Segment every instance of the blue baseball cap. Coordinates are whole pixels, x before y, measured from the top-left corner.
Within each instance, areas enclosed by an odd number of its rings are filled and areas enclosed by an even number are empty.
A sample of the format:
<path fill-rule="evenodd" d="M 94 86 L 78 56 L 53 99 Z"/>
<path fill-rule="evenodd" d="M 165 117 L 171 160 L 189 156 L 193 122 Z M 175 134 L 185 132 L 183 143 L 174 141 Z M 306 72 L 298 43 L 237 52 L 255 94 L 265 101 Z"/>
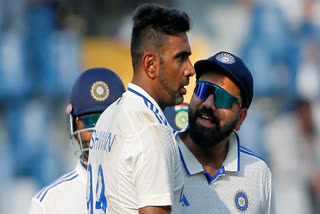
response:
<path fill-rule="evenodd" d="M 125 91 L 123 83 L 118 75 L 112 71 L 108 69 L 104 68 L 93 68 L 85 71 L 79 76 L 75 82 L 73 87 L 70 99 L 70 104 L 65 111 L 75 116 L 79 116 L 94 113 L 100 113 L 104 111 L 107 107 L 118 99 Z"/>
<path fill-rule="evenodd" d="M 171 126 L 173 128 L 178 131 L 185 127 L 188 123 L 188 114 L 189 104 L 185 103 L 183 103 L 181 104 L 165 108 L 164 113 L 168 122 Z"/>
<path fill-rule="evenodd" d="M 251 73 L 246 66 L 242 60 L 238 57 L 230 53 L 226 52 L 220 52 L 216 54 L 205 60 L 200 60 L 195 63 L 196 79 L 198 79 L 203 73 L 208 72 L 214 72 L 214 69 L 218 69 L 223 72 L 238 86 L 241 92 L 242 100 L 242 106 L 248 109 L 252 101 L 253 95 L 253 78 Z"/>

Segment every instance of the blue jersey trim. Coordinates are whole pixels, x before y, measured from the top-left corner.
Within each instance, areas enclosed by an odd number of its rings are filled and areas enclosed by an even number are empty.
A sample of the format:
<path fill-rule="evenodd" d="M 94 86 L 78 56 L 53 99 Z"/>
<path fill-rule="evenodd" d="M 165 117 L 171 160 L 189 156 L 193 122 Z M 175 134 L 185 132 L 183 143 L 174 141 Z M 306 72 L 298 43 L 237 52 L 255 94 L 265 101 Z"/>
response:
<path fill-rule="evenodd" d="M 213 182 L 221 175 L 225 175 L 225 171 L 224 166 L 221 167 L 214 176 L 212 176 L 207 172 L 203 166 L 202 166 L 207 180 L 209 185 Z"/>
<path fill-rule="evenodd" d="M 242 146 L 241 147 L 240 149 L 244 151 L 253 155 L 257 155 L 255 153 L 248 149 Z"/>
<path fill-rule="evenodd" d="M 44 191 L 49 188 L 53 185 L 55 185 L 55 184 L 63 179 L 64 179 L 71 176 L 77 172 L 75 171 L 73 171 L 61 177 L 56 180 L 51 184 L 50 185 L 45 187 L 41 189 L 37 197 L 38 200 L 39 198 Z"/>
<path fill-rule="evenodd" d="M 238 134 L 234 131 L 232 132 L 236 135 L 237 141 L 238 156 L 237 172 L 238 171 L 240 171 L 240 140 Z"/>
<path fill-rule="evenodd" d="M 48 192 L 49 190 L 58 185 L 64 182 L 72 180 L 77 177 L 78 177 L 78 174 L 76 174 L 76 175 L 70 178 L 62 180 L 59 182 L 51 186 L 47 189 L 43 195 L 40 200 L 41 203 L 42 201 Z"/>
<path fill-rule="evenodd" d="M 43 187 L 40 191 L 38 195 L 37 196 L 37 200 L 39 197 L 42 193 L 47 187 Z"/>
<path fill-rule="evenodd" d="M 240 151 L 244 153 L 255 157 L 263 161 L 264 161 L 263 158 L 259 157 L 258 155 L 247 149 L 243 147 L 240 147 Z"/>
<path fill-rule="evenodd" d="M 164 119 L 159 113 L 159 109 L 157 109 L 155 105 L 146 97 L 140 93 L 131 88 L 128 88 L 127 90 L 143 98 L 145 105 L 153 112 L 155 116 L 158 120 L 161 125 L 162 123 L 166 126 L 168 126 L 168 123 L 165 117 Z M 147 104 L 150 103 L 150 106 Z"/>
<path fill-rule="evenodd" d="M 190 175 L 190 172 L 188 170 L 182 155 L 180 148 L 178 146 L 180 156 L 180 160 L 182 163 L 188 175 Z"/>
<path fill-rule="evenodd" d="M 183 194 L 184 188 L 184 184 L 181 190 L 179 202 L 180 204 L 181 202 L 183 207 L 186 206 L 190 206 L 190 205 L 184 193 Z"/>
<path fill-rule="evenodd" d="M 177 131 L 177 129 L 174 133 L 174 136 L 175 138 L 180 134 L 184 132 L 187 132 L 185 131 L 189 128 L 189 124 L 187 124 L 185 128 L 181 130 Z"/>

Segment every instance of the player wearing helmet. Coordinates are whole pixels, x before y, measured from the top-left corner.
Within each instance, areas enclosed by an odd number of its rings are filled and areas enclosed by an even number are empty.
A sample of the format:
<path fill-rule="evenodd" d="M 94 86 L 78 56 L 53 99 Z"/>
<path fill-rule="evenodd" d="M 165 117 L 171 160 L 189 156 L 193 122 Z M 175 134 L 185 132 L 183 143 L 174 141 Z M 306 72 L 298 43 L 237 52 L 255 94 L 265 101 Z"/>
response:
<path fill-rule="evenodd" d="M 78 77 L 73 87 L 70 99 L 70 103 L 65 110 L 69 117 L 70 133 L 72 143 L 75 149 L 75 153 L 80 159 L 73 171 L 64 175 L 48 186 L 45 187 L 33 197 L 29 213 L 32 214 L 54 214 L 61 213 L 76 214 L 87 213 L 86 200 L 87 167 L 88 155 L 88 149 L 93 129 L 101 113 L 106 108 L 120 97 L 125 90 L 123 83 L 117 75 L 111 70 L 103 68 L 94 68 L 85 71 Z"/>

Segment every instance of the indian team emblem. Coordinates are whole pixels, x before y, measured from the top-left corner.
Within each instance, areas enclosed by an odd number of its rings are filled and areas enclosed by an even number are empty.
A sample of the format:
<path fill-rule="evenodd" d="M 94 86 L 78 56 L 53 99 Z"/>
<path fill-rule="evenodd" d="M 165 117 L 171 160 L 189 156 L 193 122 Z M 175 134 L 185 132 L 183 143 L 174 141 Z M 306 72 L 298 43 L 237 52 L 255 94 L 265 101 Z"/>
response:
<path fill-rule="evenodd" d="M 240 191 L 236 192 L 234 199 L 234 203 L 237 210 L 241 213 L 245 213 L 248 209 L 249 203 L 247 193 L 242 190 L 238 190 Z"/>
<path fill-rule="evenodd" d="M 181 129 L 185 127 L 188 123 L 188 112 L 183 110 L 179 111 L 178 111 L 175 117 L 175 123 L 177 127 L 177 128 Z"/>
<path fill-rule="evenodd" d="M 101 81 L 96 81 L 91 87 L 91 91 L 90 89 L 91 95 L 95 100 L 99 101 L 103 101 L 107 99 L 110 93 L 108 85 L 105 82 Z"/>
<path fill-rule="evenodd" d="M 231 54 L 227 53 L 223 53 L 219 54 L 217 57 L 216 55 L 216 59 L 220 62 L 227 64 L 233 64 L 235 61 L 235 59 Z"/>

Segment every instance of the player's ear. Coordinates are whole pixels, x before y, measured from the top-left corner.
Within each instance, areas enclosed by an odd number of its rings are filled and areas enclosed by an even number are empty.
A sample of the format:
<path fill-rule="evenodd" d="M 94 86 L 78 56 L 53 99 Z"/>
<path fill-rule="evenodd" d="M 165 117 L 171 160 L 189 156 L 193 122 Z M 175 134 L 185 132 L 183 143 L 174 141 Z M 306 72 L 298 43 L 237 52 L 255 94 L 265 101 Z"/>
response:
<path fill-rule="evenodd" d="M 144 70 L 149 78 L 154 79 L 156 78 L 159 65 L 159 60 L 157 56 L 155 54 L 151 53 L 148 53 L 144 55 L 142 61 L 144 69 Z"/>
<path fill-rule="evenodd" d="M 240 111 L 239 117 L 235 127 L 236 132 L 237 131 L 239 131 L 241 126 L 247 115 L 247 110 L 248 112 L 247 108 L 242 108 Z"/>

